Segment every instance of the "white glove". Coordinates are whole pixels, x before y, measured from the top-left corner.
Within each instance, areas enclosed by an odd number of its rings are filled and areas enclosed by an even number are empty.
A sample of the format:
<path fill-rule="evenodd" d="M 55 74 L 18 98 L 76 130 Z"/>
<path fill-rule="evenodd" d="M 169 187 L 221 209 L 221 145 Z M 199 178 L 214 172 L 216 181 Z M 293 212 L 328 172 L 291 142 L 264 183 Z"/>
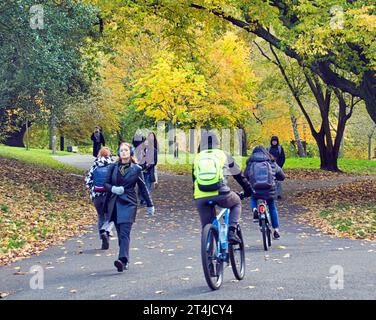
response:
<path fill-rule="evenodd" d="M 151 207 L 147 207 L 147 211 L 148 215 L 153 216 L 154 216 L 155 212 L 155 207 L 153 206 Z"/>
<path fill-rule="evenodd" d="M 115 186 L 114 185 L 111 189 L 111 192 L 118 195 L 122 195 L 124 192 L 124 187 L 120 186 L 119 187 Z"/>

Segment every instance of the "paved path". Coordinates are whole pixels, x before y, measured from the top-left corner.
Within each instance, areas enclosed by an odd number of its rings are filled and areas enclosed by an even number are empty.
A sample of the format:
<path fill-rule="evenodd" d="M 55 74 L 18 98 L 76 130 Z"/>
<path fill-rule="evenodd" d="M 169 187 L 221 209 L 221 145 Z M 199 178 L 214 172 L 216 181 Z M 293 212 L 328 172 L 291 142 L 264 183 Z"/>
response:
<path fill-rule="evenodd" d="M 117 273 L 112 264 L 117 255 L 117 240 L 112 238 L 110 251 L 99 251 L 100 244 L 94 226 L 90 227 L 90 233 L 81 237 L 70 239 L 61 245 L 51 247 L 40 255 L 0 268 L 0 291 L 9 293 L 8 299 L 180 299 L 184 300 L 207 299 L 376 299 L 376 242 L 372 242 L 330 238 L 323 236 L 315 229 L 294 223 L 294 217 L 302 212 L 299 208 L 288 206 L 287 200 L 279 204 L 281 225 L 281 240 L 273 242 L 271 251 L 265 254 L 262 248 L 260 233 L 256 225 L 251 222 L 250 213 L 246 201 L 243 201 L 242 227 L 247 246 L 246 251 L 247 268 L 245 279 L 239 282 L 235 281 L 230 267 L 225 270 L 225 279 L 222 289 L 214 292 L 207 287 L 203 274 L 200 257 L 200 223 L 191 201 L 191 177 L 160 174 L 159 188 L 154 192 L 157 213 L 153 218 L 148 217 L 144 208 L 139 209 L 138 218 L 132 233 L 130 269 L 122 274 Z M 33 274 L 28 273 L 32 266 L 42 266 L 44 273 L 44 290 L 31 290 L 30 283 Z M 303 188 L 297 181 L 286 181 L 285 188 L 287 197 Z M 343 269 L 343 289 L 331 289 L 331 278 L 336 274 L 340 274 Z M 68 163 L 88 169 L 92 158 L 75 157 Z M 304 183 L 306 188 L 311 184 Z"/>

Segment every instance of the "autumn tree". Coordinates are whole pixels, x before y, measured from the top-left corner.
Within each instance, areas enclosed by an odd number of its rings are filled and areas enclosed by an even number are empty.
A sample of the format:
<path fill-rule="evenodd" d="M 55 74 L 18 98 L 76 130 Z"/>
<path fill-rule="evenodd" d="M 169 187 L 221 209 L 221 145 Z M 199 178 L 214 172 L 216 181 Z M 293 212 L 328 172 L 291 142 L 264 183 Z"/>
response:
<path fill-rule="evenodd" d="M 32 28 L 30 24 L 34 13 L 31 9 L 35 2 L 30 0 L 16 0 L 11 2 L 7 1 L 0 4 L 0 62 L 2 66 L 0 73 L 0 115 L 16 128 L 4 142 L 16 146 L 23 146 L 23 136 L 26 126 L 22 114 L 33 114 L 48 113 L 48 121 L 50 125 L 51 139 L 55 136 L 56 123 L 67 102 L 87 91 L 92 81 L 96 76 L 95 64 L 97 58 L 87 50 L 91 45 L 90 39 L 96 35 L 96 28 L 98 9 L 81 1 L 70 0 L 62 2 L 43 0 L 38 3 L 43 9 L 43 23 L 37 28 Z"/>

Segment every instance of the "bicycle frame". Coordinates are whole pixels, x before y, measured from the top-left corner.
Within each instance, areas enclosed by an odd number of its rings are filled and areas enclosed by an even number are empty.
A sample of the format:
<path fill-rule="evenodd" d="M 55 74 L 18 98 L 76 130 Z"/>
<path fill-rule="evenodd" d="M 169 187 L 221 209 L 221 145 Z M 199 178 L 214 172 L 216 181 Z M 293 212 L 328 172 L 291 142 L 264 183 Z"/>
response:
<path fill-rule="evenodd" d="M 229 218 L 230 210 L 227 208 L 220 208 L 219 206 L 220 211 L 218 215 L 213 219 L 211 223 L 216 227 L 219 237 L 218 236 L 217 251 L 217 256 L 224 261 L 229 262 L 229 257 L 228 252 L 229 244 L 227 238 L 228 231 L 229 227 Z M 226 226 L 224 240 L 221 239 L 220 234 L 220 228 L 221 224 L 222 220 Z"/>
<path fill-rule="evenodd" d="M 259 216 L 259 223 L 261 227 L 262 220 L 266 220 L 266 223 L 269 224 L 271 223 L 271 219 L 268 206 L 266 201 L 261 199 L 257 200 L 257 208 Z M 264 206 L 265 210 L 265 212 L 260 212 L 260 206 Z"/>

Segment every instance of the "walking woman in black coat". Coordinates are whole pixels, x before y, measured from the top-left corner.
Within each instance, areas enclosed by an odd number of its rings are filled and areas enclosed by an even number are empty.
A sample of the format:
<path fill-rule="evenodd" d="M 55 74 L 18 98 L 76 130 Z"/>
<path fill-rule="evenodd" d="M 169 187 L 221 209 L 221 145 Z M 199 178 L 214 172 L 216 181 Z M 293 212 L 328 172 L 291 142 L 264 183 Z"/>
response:
<path fill-rule="evenodd" d="M 119 258 L 113 263 L 119 272 L 123 272 L 124 269 L 128 270 L 129 262 L 129 256 L 130 234 L 132 226 L 135 221 L 137 210 L 137 197 L 135 189 L 136 184 L 137 184 L 147 203 L 147 211 L 149 215 L 154 215 L 154 206 L 149 193 L 146 187 L 141 167 L 137 163 L 137 161 L 134 155 L 134 150 L 132 146 L 126 142 L 122 142 L 119 146 L 118 154 L 119 158 L 118 162 L 112 165 L 106 180 L 105 187 L 109 194 L 107 201 L 107 209 L 117 229 L 119 246 Z"/>

